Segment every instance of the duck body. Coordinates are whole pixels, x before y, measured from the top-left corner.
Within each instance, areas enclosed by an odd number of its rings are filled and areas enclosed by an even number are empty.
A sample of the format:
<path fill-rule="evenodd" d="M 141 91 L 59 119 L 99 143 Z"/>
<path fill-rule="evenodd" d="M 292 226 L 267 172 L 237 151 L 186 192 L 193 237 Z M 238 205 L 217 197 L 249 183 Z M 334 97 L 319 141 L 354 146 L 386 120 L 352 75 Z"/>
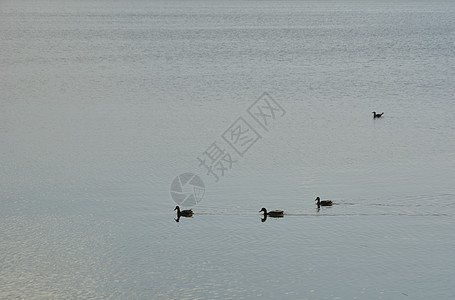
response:
<path fill-rule="evenodd" d="M 318 196 L 315 200 L 316 202 L 317 200 L 317 205 L 320 206 L 331 206 L 333 205 L 333 201 L 329 200 L 322 200 L 322 202 Z"/>
<path fill-rule="evenodd" d="M 185 217 L 191 217 L 193 215 L 193 211 L 191 209 L 187 210 L 180 210 L 180 207 L 178 206 L 176 206 L 174 210 L 177 210 L 177 214 L 178 218 L 182 216 Z"/>
<path fill-rule="evenodd" d="M 380 113 L 372 112 L 373 114 L 374 119 L 379 118 L 381 118 L 383 116 L 384 112 Z"/>
<path fill-rule="evenodd" d="M 275 210 L 267 212 L 267 210 L 266 208 L 262 208 L 260 211 L 260 212 L 264 212 L 264 216 L 277 217 L 283 217 L 284 215 L 284 211 L 282 210 Z"/>

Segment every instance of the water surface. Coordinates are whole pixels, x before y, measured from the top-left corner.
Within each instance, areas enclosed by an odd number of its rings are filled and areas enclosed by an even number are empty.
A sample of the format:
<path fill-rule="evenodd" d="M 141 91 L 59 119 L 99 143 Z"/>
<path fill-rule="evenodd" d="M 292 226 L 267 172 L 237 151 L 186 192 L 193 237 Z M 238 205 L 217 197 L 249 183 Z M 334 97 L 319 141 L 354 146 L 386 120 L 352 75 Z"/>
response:
<path fill-rule="evenodd" d="M 177 1 L 22 1 L 3 1 L 0 5 L 0 166 L 0 298 L 134 298 L 143 299 L 244 298 L 267 297 L 299 299 L 454 299 L 454 225 L 455 109 L 455 5 L 447 1 Z M 206 187 L 203 201 L 193 207 L 195 216 L 175 222 L 174 205 L 169 192 L 171 181 L 184 171 L 199 174 Z M 221 137 L 238 117 L 244 117 L 263 137 L 241 158 Z M 247 114 L 247 109 L 265 91 L 287 111 L 267 133 Z M 216 183 L 196 159 L 215 141 L 237 161 Z M 285 210 L 285 218 L 261 220 L 260 208 Z M 314 198 L 333 199 L 336 205 L 317 209 Z M 373 120 L 371 111 L 386 112 L 382 119 Z"/>

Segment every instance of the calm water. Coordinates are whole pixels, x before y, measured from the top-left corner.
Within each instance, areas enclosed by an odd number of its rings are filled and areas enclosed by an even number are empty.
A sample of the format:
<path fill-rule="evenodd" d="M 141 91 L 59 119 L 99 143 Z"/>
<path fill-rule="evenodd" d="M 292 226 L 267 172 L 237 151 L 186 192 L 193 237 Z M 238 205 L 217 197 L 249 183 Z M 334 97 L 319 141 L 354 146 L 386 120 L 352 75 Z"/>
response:
<path fill-rule="evenodd" d="M 0 298 L 214 299 L 269 297 L 296 299 L 455 299 L 455 121 L 455 4 L 450 1 L 176 1 L 104 1 L 8 0 L 0 2 Z M 204 199 L 193 207 L 195 216 L 175 222 L 174 203 L 169 193 L 172 180 L 185 171 L 199 174 L 205 185 Z M 243 117 L 262 136 L 241 158 L 221 136 L 239 117 Z M 266 132 L 246 111 L 266 91 L 286 112 L 275 119 Z M 198 161 L 215 141 L 235 162 L 217 182 Z M 261 220 L 260 207 L 286 210 L 285 218 Z M 317 210 L 314 198 L 333 199 L 336 205 Z M 371 111 L 386 112 L 382 119 L 373 120 Z"/>

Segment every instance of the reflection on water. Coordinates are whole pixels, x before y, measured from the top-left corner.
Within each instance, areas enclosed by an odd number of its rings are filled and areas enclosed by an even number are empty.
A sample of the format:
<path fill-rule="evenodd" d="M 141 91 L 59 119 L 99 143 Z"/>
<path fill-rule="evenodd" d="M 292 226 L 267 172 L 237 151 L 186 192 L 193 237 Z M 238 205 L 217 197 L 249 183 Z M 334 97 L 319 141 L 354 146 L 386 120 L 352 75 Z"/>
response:
<path fill-rule="evenodd" d="M 181 217 L 188 218 L 192 218 L 193 216 L 194 215 L 188 216 L 183 216 L 179 214 L 177 214 L 177 218 L 175 218 L 173 219 L 177 222 L 180 222 Z"/>
<path fill-rule="evenodd" d="M 267 221 L 268 216 L 270 218 L 277 219 L 285 217 L 283 216 L 285 215 L 273 216 L 265 214 L 264 214 L 261 219 L 261 222 L 263 222 Z"/>

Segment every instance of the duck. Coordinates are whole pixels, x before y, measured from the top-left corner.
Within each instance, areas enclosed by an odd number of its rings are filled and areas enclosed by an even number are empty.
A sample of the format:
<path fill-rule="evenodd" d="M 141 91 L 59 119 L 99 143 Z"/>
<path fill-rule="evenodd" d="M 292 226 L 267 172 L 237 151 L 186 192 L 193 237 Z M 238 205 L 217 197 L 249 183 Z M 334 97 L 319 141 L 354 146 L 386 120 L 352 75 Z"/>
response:
<path fill-rule="evenodd" d="M 333 201 L 329 200 L 322 200 L 321 202 L 320 197 L 318 197 L 314 200 L 317 201 L 318 208 L 320 206 L 331 206 L 333 205 Z"/>
<path fill-rule="evenodd" d="M 376 118 L 381 118 L 383 116 L 384 112 L 380 113 L 372 112 L 374 116 L 374 120 Z"/>
<path fill-rule="evenodd" d="M 277 217 L 283 217 L 284 215 L 284 211 L 282 210 L 274 210 L 269 212 L 268 213 L 266 208 L 262 208 L 259 212 L 264 212 L 264 216 Z"/>
<path fill-rule="evenodd" d="M 177 210 L 177 217 L 180 218 L 181 216 L 186 217 L 192 217 L 193 213 L 193 211 L 191 209 L 187 210 L 180 210 L 180 207 L 178 206 L 176 206 L 174 210 L 174 211 Z"/>

